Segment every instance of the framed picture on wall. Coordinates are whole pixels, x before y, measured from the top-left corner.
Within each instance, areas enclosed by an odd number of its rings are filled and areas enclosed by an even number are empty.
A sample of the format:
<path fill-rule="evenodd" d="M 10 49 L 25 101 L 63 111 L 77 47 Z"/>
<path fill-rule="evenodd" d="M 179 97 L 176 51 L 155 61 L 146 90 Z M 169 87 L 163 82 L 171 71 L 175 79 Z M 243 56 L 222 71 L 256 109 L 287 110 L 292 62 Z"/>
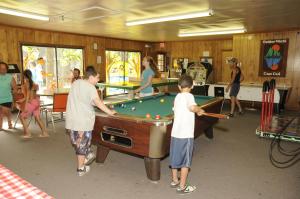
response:
<path fill-rule="evenodd" d="M 213 58 L 211 57 L 200 57 L 200 62 L 209 63 L 212 65 L 213 65 Z"/>
<path fill-rule="evenodd" d="M 287 64 L 288 48 L 289 40 L 287 39 L 273 39 L 271 40 L 262 40 L 261 42 L 260 57 L 259 76 L 270 77 L 285 77 Z"/>

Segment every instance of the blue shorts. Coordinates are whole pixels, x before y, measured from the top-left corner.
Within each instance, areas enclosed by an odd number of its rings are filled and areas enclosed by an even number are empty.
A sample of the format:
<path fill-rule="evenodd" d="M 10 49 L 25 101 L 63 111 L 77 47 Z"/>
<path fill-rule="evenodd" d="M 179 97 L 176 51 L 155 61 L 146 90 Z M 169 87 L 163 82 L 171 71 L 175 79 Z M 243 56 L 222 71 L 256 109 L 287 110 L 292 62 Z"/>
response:
<path fill-rule="evenodd" d="M 175 168 L 173 169 L 185 167 L 190 168 L 192 160 L 193 148 L 194 138 L 179 138 L 171 137 L 170 154 L 170 164 L 171 168 Z"/>
<path fill-rule="evenodd" d="M 92 131 L 84 131 L 82 136 L 81 139 L 79 133 L 80 132 L 71 130 L 70 135 L 71 142 L 73 145 L 75 149 L 76 154 L 78 155 L 82 155 L 86 156 L 89 152 L 90 154 L 90 148 L 92 136 Z"/>

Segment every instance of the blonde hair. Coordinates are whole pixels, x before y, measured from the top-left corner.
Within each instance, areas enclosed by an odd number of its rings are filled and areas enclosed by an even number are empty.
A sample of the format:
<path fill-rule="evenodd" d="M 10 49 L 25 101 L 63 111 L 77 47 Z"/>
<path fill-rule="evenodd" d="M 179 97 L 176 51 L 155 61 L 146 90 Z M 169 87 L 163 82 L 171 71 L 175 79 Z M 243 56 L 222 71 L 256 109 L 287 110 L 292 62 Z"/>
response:
<path fill-rule="evenodd" d="M 160 74 L 159 76 L 159 73 L 156 62 L 154 60 L 151 56 L 147 56 L 143 57 L 146 58 L 146 59 L 149 63 L 150 68 L 154 71 L 155 75 L 154 77 L 157 78 L 159 78 Z"/>
<path fill-rule="evenodd" d="M 227 61 L 230 63 L 232 63 L 237 65 L 238 63 L 238 59 L 234 57 L 233 57 Z"/>

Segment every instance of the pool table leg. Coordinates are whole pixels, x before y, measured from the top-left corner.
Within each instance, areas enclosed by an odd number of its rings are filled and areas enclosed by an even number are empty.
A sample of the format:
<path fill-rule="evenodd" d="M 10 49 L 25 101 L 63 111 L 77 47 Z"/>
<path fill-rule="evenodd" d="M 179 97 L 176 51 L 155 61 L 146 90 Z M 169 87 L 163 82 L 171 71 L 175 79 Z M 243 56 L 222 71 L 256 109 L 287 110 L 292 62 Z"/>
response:
<path fill-rule="evenodd" d="M 109 148 L 101 145 L 97 145 L 96 161 L 98 163 L 104 163 L 104 161 L 105 161 L 108 154 L 110 150 Z"/>
<path fill-rule="evenodd" d="M 210 139 L 213 139 L 214 135 L 213 137 L 213 127 L 210 127 L 204 130 L 204 132 L 206 137 Z"/>
<path fill-rule="evenodd" d="M 160 180 L 160 159 L 156 158 L 154 158 L 144 157 L 144 159 L 145 167 L 148 179 L 150 179 L 152 181 L 156 181 Z"/>

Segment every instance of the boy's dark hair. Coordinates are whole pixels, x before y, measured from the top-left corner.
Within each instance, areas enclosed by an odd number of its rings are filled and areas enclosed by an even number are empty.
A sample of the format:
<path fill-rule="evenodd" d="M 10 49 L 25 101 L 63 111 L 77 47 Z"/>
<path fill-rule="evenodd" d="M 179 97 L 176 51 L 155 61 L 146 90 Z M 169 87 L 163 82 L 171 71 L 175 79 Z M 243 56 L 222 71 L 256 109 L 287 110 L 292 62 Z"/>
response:
<path fill-rule="evenodd" d="M 87 67 L 85 71 L 85 78 L 87 79 L 91 76 L 95 76 L 93 77 L 97 76 L 98 73 L 97 72 L 93 66 L 87 66 Z"/>
<path fill-rule="evenodd" d="M 5 65 L 6 67 L 7 72 L 9 68 L 7 63 L 6 63 L 2 61 L 0 61 L 0 65 Z"/>
<path fill-rule="evenodd" d="M 31 90 L 33 86 L 32 73 L 29 69 L 25 69 L 27 70 L 24 70 L 23 74 L 25 78 L 26 77 L 28 79 L 29 83 L 29 87 Z"/>
<path fill-rule="evenodd" d="M 193 85 L 193 80 L 191 76 L 187 75 L 182 75 L 179 80 L 178 85 L 182 88 L 191 88 Z"/>
<path fill-rule="evenodd" d="M 77 71 L 80 76 L 80 70 L 78 68 L 74 68 L 73 71 Z"/>

